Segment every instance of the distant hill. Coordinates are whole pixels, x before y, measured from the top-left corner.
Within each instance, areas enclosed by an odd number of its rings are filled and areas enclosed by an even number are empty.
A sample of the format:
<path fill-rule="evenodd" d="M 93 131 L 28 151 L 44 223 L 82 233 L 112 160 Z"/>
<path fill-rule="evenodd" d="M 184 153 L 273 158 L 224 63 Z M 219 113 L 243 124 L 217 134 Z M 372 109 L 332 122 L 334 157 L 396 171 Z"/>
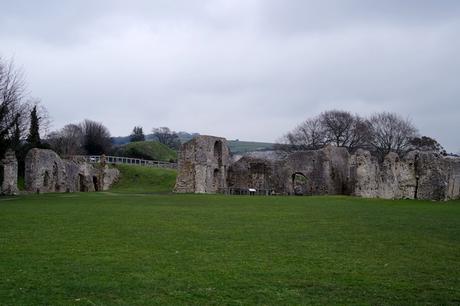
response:
<path fill-rule="evenodd" d="M 248 152 L 259 151 L 263 151 L 272 150 L 274 146 L 274 144 L 272 143 L 258 142 L 245 141 L 233 140 L 229 140 L 228 143 L 231 152 L 235 154 L 239 154 Z"/>
<path fill-rule="evenodd" d="M 145 159 L 163 161 L 177 160 L 177 152 L 160 143 L 156 141 L 145 141 L 141 142 L 134 142 L 119 146 L 115 148 L 113 154 L 119 156 Z"/>
<path fill-rule="evenodd" d="M 232 140 L 228 140 L 229 147 L 232 153 L 237 154 L 256 151 L 263 151 L 272 150 L 275 144 L 273 143 L 247 141 Z M 179 138 L 182 144 L 201 134 L 196 133 L 178 132 Z M 125 136 L 123 137 L 112 137 L 112 143 L 116 146 L 129 144 L 130 140 L 130 136 Z M 151 141 L 157 141 L 156 137 L 152 134 L 146 135 L 146 140 Z"/>
<path fill-rule="evenodd" d="M 116 146 L 118 145 L 122 145 L 130 143 L 130 136 L 120 136 L 116 137 L 111 137 L 112 143 L 112 144 Z M 201 135 L 197 133 L 178 132 L 179 140 L 180 138 L 181 143 L 184 143 L 190 140 L 196 136 Z M 146 137 L 146 141 L 157 141 L 158 139 L 152 134 L 148 134 L 144 137 Z"/>

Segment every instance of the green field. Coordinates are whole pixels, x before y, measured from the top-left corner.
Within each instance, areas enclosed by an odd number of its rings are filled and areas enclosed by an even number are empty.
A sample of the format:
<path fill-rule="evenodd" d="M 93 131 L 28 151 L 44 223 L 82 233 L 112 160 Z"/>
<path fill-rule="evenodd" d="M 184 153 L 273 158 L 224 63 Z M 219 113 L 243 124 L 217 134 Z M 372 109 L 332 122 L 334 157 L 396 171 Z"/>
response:
<path fill-rule="evenodd" d="M 121 174 L 121 178 L 111 189 L 112 192 L 127 193 L 144 193 L 148 194 L 157 193 L 171 193 L 175 183 L 176 177 L 176 171 L 171 169 L 153 168 L 128 165 L 116 165 L 115 167 L 119 169 Z"/>
<path fill-rule="evenodd" d="M 361 199 L 349 197 L 261 197 L 157 194 L 148 192 L 166 192 L 171 183 L 149 190 L 148 179 L 137 181 L 137 190 L 131 180 L 143 169 L 122 169 L 124 177 L 112 192 L 93 193 L 34 195 L 0 199 L 0 305 L 134 305 L 165 304 L 298 305 L 302 304 L 401 305 L 428 304 L 459 305 L 460 298 L 460 201 L 441 203 L 422 201 L 393 201 Z M 150 179 L 164 175 L 170 181 L 171 173 L 151 169 Z"/>

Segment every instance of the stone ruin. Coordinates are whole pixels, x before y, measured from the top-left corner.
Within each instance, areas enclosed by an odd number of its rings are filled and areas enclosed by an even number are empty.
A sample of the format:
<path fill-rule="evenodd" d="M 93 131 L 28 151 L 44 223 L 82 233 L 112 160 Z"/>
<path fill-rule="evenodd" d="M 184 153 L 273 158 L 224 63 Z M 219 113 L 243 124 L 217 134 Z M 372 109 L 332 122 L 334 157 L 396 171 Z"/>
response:
<path fill-rule="evenodd" d="M 179 170 L 175 191 L 179 193 L 210 193 L 247 194 L 249 189 L 256 190 L 257 194 L 272 195 L 276 194 L 289 195 L 351 195 L 370 198 L 444 200 L 460 199 L 460 158 L 442 156 L 437 153 L 414 151 L 401 158 L 396 153 L 389 153 L 381 163 L 367 151 L 359 150 L 351 154 L 344 148 L 329 146 L 320 150 L 296 152 L 275 158 L 244 156 L 238 160 L 231 162 L 230 153 L 225 139 L 211 136 L 200 136 L 181 146 L 179 157 Z"/>
<path fill-rule="evenodd" d="M 178 159 L 178 170 L 179 174 L 176 182 L 175 191 L 179 193 L 214 193 L 221 192 L 227 189 L 227 173 L 230 162 L 230 153 L 226 139 L 212 136 L 199 136 L 182 145 Z"/>
<path fill-rule="evenodd" d="M 15 155 L 14 151 L 8 150 L 5 155 L 4 159 L 2 160 L 3 174 L 3 181 L 1 185 L 0 194 L 9 196 L 14 195 L 18 195 L 19 191 L 17 186 L 18 176 L 18 162 Z"/>
<path fill-rule="evenodd" d="M 25 162 L 25 187 L 26 191 L 39 193 L 56 192 L 85 192 L 104 191 L 109 189 L 112 184 L 116 182 L 119 176 L 119 169 L 110 168 L 103 163 L 96 165 L 89 164 L 84 159 L 76 157 L 71 159 L 61 159 L 53 150 L 35 149 L 31 149 L 27 154 Z"/>
<path fill-rule="evenodd" d="M 54 151 L 34 148 L 30 150 L 26 155 L 25 164 L 25 191 L 32 193 L 65 192 L 83 192 L 106 191 L 118 180 L 120 174 L 118 169 L 109 168 L 102 159 L 101 164 L 94 165 L 88 163 L 82 158 L 61 159 Z M 2 162 L 3 172 L 3 181 L 1 185 L 0 194 L 5 195 L 18 195 L 19 191 L 17 186 L 18 180 L 18 163 L 14 151 L 8 150 Z"/>

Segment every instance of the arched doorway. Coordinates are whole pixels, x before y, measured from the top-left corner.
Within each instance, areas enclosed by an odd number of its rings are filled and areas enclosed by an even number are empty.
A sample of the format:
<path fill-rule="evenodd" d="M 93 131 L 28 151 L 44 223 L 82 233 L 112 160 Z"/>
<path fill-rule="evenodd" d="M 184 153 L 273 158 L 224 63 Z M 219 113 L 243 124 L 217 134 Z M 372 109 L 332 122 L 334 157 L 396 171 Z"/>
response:
<path fill-rule="evenodd" d="M 97 177 L 95 176 L 93 176 L 93 181 L 94 189 L 96 192 L 99 191 L 99 181 Z"/>
<path fill-rule="evenodd" d="M 85 185 L 85 178 L 83 174 L 79 174 L 79 191 L 82 192 L 87 192 L 87 189 Z"/>
<path fill-rule="evenodd" d="M 50 179 L 50 175 L 48 171 L 45 171 L 43 178 L 43 187 L 47 190 L 49 189 Z"/>
<path fill-rule="evenodd" d="M 292 189 L 294 193 L 294 195 L 306 195 L 310 194 L 309 190 L 308 181 L 307 177 L 302 173 L 301 172 L 297 172 L 292 175 Z"/>
<path fill-rule="evenodd" d="M 217 192 L 219 192 L 219 190 L 222 186 L 221 185 L 221 180 L 220 173 L 219 169 L 214 169 L 213 174 L 213 189 Z"/>

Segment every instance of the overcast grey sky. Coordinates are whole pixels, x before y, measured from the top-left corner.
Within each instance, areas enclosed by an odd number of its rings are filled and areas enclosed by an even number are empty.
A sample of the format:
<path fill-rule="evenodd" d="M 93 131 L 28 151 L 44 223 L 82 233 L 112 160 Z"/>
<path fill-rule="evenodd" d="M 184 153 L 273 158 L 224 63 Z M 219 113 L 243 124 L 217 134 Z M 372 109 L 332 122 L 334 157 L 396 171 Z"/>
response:
<path fill-rule="evenodd" d="M 31 94 L 41 99 L 52 115 L 54 129 L 87 118 L 103 122 L 111 131 L 112 135 L 129 135 L 134 125 L 142 125 L 147 132 L 153 127 L 168 126 L 173 129 L 250 140 L 273 141 L 305 119 L 327 109 L 343 109 L 365 115 L 378 111 L 394 111 L 410 118 L 422 133 L 436 138 L 451 151 L 460 151 L 460 1 L 456 0 L 360 0 L 208 0 L 146 0 L 140 1 L 78 0 L 0 1 L 0 56 L 11 57 L 25 70 Z"/>

